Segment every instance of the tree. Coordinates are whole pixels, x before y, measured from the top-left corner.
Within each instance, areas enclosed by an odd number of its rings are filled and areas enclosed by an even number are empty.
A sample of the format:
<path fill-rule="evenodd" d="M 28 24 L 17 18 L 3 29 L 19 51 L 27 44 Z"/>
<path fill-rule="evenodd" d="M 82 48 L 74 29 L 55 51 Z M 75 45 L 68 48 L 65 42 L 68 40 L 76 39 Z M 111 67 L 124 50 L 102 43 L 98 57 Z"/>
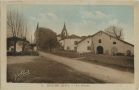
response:
<path fill-rule="evenodd" d="M 113 36 L 118 39 L 124 40 L 123 29 L 124 28 L 114 26 L 113 24 L 112 26 L 110 26 L 104 30 L 105 32 Z"/>
<path fill-rule="evenodd" d="M 46 28 L 38 28 L 35 33 L 36 43 L 36 44 L 38 48 L 39 49 L 43 50 L 47 50 L 51 52 L 51 51 L 59 46 L 59 44 L 56 37 L 56 33 L 51 30 L 52 29 Z"/>
<path fill-rule="evenodd" d="M 22 52 L 26 51 L 25 50 L 26 45 L 27 45 L 26 41 L 28 40 L 26 38 L 27 34 L 27 25 L 25 29 L 24 28 L 25 32 L 24 36 L 22 35 L 24 32 L 21 33 L 22 36 L 21 36 L 23 40 L 22 47 Z"/>
<path fill-rule="evenodd" d="M 16 52 L 16 48 L 17 38 L 26 38 L 26 33 L 27 35 L 26 31 L 27 27 L 26 23 L 27 24 L 25 21 L 25 19 L 23 15 L 17 11 L 11 10 L 13 11 L 9 10 L 7 16 L 7 29 L 9 34 L 10 32 L 10 36 L 14 38 L 13 39 L 14 45 L 13 44 L 14 48 L 14 52 Z M 23 46 L 24 48 L 24 45 Z"/>

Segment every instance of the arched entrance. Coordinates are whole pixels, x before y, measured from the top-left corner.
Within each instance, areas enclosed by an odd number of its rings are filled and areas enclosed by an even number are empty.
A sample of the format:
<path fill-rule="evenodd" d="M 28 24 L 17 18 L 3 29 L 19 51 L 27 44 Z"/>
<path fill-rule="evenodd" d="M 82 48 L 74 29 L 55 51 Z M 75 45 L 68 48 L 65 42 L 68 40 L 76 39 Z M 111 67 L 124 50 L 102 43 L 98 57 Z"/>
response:
<path fill-rule="evenodd" d="M 97 54 L 103 54 L 103 47 L 102 46 L 98 46 L 97 49 Z"/>

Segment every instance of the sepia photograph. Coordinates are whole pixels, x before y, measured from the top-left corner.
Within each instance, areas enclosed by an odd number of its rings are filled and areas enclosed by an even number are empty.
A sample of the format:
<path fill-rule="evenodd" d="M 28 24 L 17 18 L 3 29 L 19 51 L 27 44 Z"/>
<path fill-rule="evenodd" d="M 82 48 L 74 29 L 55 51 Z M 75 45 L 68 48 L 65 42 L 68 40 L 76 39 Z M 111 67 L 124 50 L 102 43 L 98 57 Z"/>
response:
<path fill-rule="evenodd" d="M 134 7 L 131 5 L 94 5 L 88 4 L 82 5 L 50 4 L 8 4 L 6 10 L 7 15 L 6 18 L 7 19 L 6 24 L 7 33 L 6 40 L 7 44 L 6 48 L 7 58 L 7 66 L 6 78 L 7 83 L 56 83 L 85 84 L 100 84 L 113 83 L 134 84 Z"/>

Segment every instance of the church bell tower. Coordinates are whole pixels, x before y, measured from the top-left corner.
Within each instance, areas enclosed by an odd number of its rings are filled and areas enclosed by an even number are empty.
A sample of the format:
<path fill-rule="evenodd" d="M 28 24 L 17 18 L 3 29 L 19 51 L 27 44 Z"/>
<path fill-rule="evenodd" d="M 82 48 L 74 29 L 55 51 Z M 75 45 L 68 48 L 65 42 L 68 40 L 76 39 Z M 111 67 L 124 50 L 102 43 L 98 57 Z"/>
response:
<path fill-rule="evenodd" d="M 61 34 L 61 39 L 69 38 L 68 37 L 68 35 L 65 23 L 64 24 Z"/>

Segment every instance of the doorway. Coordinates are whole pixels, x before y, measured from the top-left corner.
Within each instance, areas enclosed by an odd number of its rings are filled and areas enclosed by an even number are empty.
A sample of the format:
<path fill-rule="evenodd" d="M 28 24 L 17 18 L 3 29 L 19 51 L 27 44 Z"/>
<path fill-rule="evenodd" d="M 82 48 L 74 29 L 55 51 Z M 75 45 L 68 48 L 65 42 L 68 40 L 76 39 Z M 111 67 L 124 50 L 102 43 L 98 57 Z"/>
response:
<path fill-rule="evenodd" d="M 102 46 L 98 46 L 97 49 L 97 54 L 103 54 L 103 47 Z"/>

